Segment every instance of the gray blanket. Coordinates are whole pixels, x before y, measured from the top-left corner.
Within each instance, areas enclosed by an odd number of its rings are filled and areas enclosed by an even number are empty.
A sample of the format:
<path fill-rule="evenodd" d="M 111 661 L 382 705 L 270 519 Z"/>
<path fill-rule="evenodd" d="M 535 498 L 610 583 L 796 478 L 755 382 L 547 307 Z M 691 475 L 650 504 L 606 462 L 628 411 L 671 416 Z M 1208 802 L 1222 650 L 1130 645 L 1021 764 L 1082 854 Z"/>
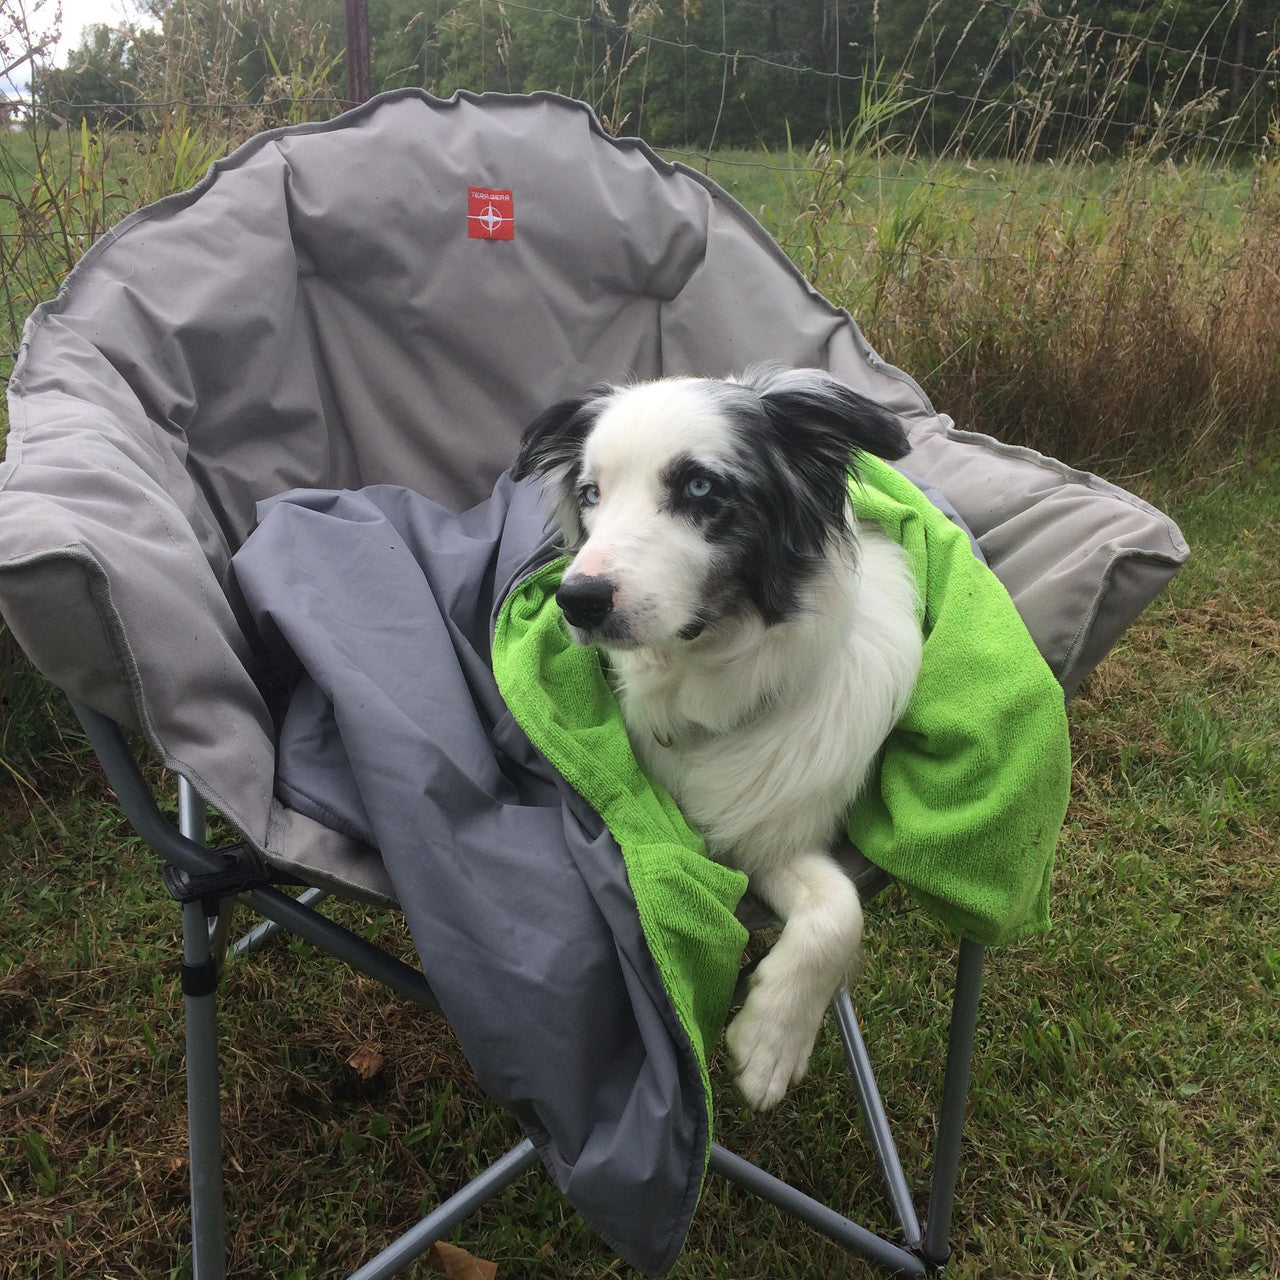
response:
<path fill-rule="evenodd" d="M 405 489 L 387 486 L 351 491 L 295 491 L 261 504 L 259 526 L 231 563 L 235 580 L 262 639 L 295 682 L 281 728 L 278 792 L 288 805 L 379 848 L 431 983 L 482 1086 L 516 1116 L 568 1200 L 626 1262 L 650 1274 L 667 1270 L 679 1252 L 699 1193 L 708 1139 L 699 1069 L 644 942 L 620 852 L 600 820 L 539 755 L 503 705 L 488 664 L 491 621 L 511 585 L 553 555 L 536 491 L 502 480 L 489 501 L 460 515 Z"/>

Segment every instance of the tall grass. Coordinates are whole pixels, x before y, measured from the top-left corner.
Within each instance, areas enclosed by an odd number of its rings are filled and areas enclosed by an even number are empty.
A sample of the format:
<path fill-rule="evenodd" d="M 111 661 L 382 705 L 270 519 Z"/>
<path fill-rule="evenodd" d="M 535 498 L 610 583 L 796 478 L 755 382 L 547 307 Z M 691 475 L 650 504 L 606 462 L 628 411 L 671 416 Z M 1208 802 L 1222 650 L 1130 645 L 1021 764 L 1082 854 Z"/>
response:
<path fill-rule="evenodd" d="M 1191 158 L 1177 165 L 1155 145 L 1137 148 L 1113 161 L 1077 155 L 1052 165 L 1026 157 L 978 165 L 957 156 L 923 159 L 894 149 L 893 136 L 861 127 L 786 157 L 788 176 L 763 212 L 775 235 L 819 291 L 849 309 L 889 361 L 910 372 L 959 424 L 1083 464 L 1220 466 L 1276 446 L 1280 432 L 1280 160 L 1270 154 L 1236 167 Z"/>

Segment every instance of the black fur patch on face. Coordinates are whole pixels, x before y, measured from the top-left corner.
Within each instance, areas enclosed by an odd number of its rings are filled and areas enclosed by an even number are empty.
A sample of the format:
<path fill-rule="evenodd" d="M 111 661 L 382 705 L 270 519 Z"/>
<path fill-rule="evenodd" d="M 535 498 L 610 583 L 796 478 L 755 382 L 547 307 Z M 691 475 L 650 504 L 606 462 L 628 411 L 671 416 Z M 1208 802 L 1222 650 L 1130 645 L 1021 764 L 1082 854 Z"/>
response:
<path fill-rule="evenodd" d="M 848 485 L 858 449 L 895 459 L 910 451 L 906 436 L 894 415 L 819 371 L 749 374 L 742 384 L 726 384 L 718 399 L 735 432 L 738 444 L 732 471 L 732 494 L 718 517 L 707 526 L 707 536 L 722 548 L 723 582 L 736 581 L 766 623 L 775 624 L 792 615 L 800 605 L 806 586 L 832 543 L 853 537 L 847 518 Z"/>
<path fill-rule="evenodd" d="M 548 474 L 566 466 L 576 466 L 584 442 L 598 418 L 613 388 L 604 384 L 583 395 L 562 400 L 548 408 L 526 428 L 521 437 L 521 447 L 511 471 L 513 480 L 521 480 L 534 473 Z"/>
<path fill-rule="evenodd" d="M 660 480 L 663 492 L 662 509 L 683 518 L 704 529 L 714 525 L 726 516 L 726 507 L 734 493 L 734 481 L 724 468 L 701 461 L 690 455 L 679 455 L 668 462 L 662 469 Z"/>
<path fill-rule="evenodd" d="M 819 369 L 798 370 L 758 369 L 745 373 L 743 383 L 757 392 L 764 407 L 784 433 L 793 433 L 825 457 L 831 453 L 849 455 L 864 452 L 892 461 L 906 456 L 911 450 L 909 439 L 898 418 L 884 407 Z"/>
<path fill-rule="evenodd" d="M 576 495 L 578 468 L 584 444 L 615 388 L 607 384 L 601 384 L 582 396 L 567 398 L 551 406 L 529 425 L 523 433 L 519 452 L 511 470 L 512 479 L 519 481 L 533 474 L 549 477 L 559 490 L 557 508 L 563 519 L 571 515 L 577 522 L 576 535 L 572 529 L 565 530 L 571 542 L 583 536 Z"/>

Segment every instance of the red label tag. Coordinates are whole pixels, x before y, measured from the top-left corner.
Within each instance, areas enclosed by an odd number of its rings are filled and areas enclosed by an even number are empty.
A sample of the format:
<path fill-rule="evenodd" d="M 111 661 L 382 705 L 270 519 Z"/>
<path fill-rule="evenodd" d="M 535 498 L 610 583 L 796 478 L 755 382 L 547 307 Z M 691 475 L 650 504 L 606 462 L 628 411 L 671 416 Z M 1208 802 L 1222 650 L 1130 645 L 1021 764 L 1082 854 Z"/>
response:
<path fill-rule="evenodd" d="M 489 240 L 515 240 L 513 192 L 509 190 L 497 190 L 468 186 L 468 237 Z"/>

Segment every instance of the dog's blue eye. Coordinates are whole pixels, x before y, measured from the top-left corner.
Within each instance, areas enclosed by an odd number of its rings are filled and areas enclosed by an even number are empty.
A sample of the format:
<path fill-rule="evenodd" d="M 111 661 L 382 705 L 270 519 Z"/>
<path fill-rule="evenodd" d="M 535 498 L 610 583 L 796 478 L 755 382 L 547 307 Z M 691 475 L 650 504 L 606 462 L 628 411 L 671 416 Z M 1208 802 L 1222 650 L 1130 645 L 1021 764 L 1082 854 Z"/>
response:
<path fill-rule="evenodd" d="M 585 506 L 593 506 L 598 505 L 600 498 L 600 494 L 598 486 L 594 484 L 585 484 L 580 487 L 578 494 L 581 504 Z"/>
<path fill-rule="evenodd" d="M 713 488 L 712 480 L 704 476 L 699 476 L 691 479 L 685 484 L 684 492 L 687 497 L 697 500 L 706 498 L 711 495 Z"/>

